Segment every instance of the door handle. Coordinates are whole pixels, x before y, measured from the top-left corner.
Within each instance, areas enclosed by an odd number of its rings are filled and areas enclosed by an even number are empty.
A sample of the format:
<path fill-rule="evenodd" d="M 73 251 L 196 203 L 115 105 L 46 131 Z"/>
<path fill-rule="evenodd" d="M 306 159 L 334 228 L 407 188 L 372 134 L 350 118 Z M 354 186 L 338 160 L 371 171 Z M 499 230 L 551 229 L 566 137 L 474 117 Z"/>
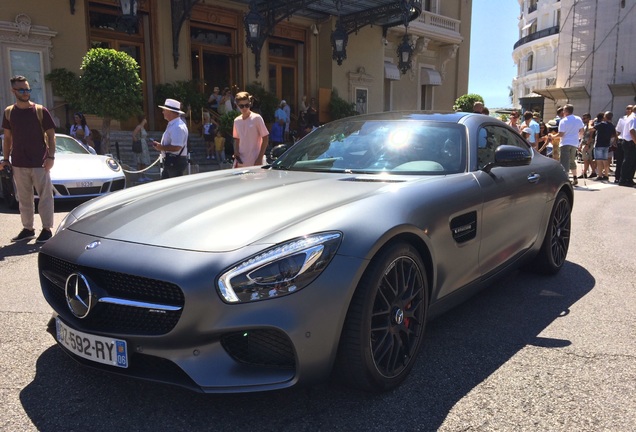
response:
<path fill-rule="evenodd" d="M 529 183 L 537 183 L 539 180 L 541 176 L 539 174 L 535 173 L 531 173 L 527 178 Z"/>

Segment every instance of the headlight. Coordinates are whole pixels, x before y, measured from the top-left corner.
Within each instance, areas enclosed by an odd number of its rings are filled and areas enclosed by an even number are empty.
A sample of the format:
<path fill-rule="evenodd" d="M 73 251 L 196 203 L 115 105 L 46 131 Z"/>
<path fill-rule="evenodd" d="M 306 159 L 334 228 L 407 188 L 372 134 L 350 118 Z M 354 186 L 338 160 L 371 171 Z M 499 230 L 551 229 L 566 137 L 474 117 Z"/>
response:
<path fill-rule="evenodd" d="M 336 232 L 311 235 L 284 243 L 276 246 L 248 259 L 221 275 L 218 286 L 222 298 L 227 302 L 232 303 L 256 301 L 288 295 L 305 287 L 315 279 L 326 267 L 337 251 L 341 238 L 341 234 Z"/>
<path fill-rule="evenodd" d="M 118 171 L 120 170 L 120 166 L 118 162 L 114 159 L 112 158 L 108 158 L 106 161 L 107 166 L 112 170 L 117 172 Z"/>
<path fill-rule="evenodd" d="M 62 231 L 74 223 L 78 220 L 76 216 L 74 215 L 72 211 L 67 214 L 59 225 L 56 231 L 56 233 L 58 233 Z"/>

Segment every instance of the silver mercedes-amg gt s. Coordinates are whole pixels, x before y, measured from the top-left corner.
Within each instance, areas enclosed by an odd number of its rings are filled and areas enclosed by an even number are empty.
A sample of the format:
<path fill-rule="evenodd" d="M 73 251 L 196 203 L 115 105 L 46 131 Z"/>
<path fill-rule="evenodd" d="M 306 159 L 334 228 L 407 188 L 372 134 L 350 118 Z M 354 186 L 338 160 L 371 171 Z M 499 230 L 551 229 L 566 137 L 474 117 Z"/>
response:
<path fill-rule="evenodd" d="M 557 273 L 565 262 L 569 244 L 573 191 L 561 164 L 539 154 L 502 121 L 483 115 L 462 113 L 440 114 L 395 112 L 352 117 L 327 124 L 300 140 L 269 166 L 225 170 L 154 182 L 124 190 L 83 204 L 68 214 L 54 237 L 43 246 L 38 259 L 42 293 L 55 311 L 51 328 L 60 347 L 74 359 L 86 365 L 136 377 L 175 384 L 205 392 L 240 392 L 279 389 L 334 377 L 362 390 L 381 391 L 395 388 L 407 377 L 417 357 L 428 320 L 470 295 L 502 273 L 521 265 L 545 273 Z"/>

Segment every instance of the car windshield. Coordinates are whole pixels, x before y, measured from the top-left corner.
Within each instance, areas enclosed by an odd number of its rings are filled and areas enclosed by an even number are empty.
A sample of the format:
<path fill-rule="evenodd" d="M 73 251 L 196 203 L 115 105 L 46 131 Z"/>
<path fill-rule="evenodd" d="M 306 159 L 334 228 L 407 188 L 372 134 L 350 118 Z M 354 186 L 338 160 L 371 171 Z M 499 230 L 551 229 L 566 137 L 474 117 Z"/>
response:
<path fill-rule="evenodd" d="M 90 154 L 89 151 L 84 148 L 83 145 L 71 137 L 65 136 L 56 135 L 56 153 L 63 154 Z"/>
<path fill-rule="evenodd" d="M 422 120 L 357 120 L 353 118 L 346 121 L 330 123 L 314 131 L 293 146 L 283 155 L 271 165 L 273 169 L 319 172 L 383 173 L 421 175 L 445 175 L 464 171 L 466 164 L 466 134 L 464 126 L 453 123 Z"/>

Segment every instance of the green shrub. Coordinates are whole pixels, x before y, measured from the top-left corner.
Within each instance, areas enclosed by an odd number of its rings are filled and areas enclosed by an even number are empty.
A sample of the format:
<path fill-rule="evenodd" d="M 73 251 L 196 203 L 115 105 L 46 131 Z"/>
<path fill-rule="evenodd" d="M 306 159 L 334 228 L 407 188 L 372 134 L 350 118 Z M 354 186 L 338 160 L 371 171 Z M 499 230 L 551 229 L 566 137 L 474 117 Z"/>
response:
<path fill-rule="evenodd" d="M 191 111 L 191 118 L 198 121 L 202 116 L 202 109 L 207 105 L 207 97 L 199 91 L 200 86 L 197 80 L 190 80 L 188 81 L 177 81 L 173 83 L 158 84 L 155 86 L 156 100 L 162 103 L 168 98 L 175 99 L 181 102 L 185 111 L 189 107 Z"/>
<path fill-rule="evenodd" d="M 246 91 L 256 99 L 255 104 L 260 114 L 266 123 L 272 123 L 275 118 L 274 114 L 280 103 L 279 99 L 272 93 L 265 90 L 261 83 L 257 82 L 254 82 L 246 86 Z"/>
<path fill-rule="evenodd" d="M 453 111 L 469 112 L 473 112 L 473 107 L 474 103 L 478 101 L 484 103 L 484 99 L 480 95 L 476 94 L 466 94 L 456 99 L 455 103 L 453 106 Z"/>
<path fill-rule="evenodd" d="M 331 120 L 335 120 L 359 114 L 356 110 L 355 103 L 347 101 L 339 96 L 337 91 L 334 87 L 332 90 L 331 97 L 329 104 L 329 108 Z"/>

